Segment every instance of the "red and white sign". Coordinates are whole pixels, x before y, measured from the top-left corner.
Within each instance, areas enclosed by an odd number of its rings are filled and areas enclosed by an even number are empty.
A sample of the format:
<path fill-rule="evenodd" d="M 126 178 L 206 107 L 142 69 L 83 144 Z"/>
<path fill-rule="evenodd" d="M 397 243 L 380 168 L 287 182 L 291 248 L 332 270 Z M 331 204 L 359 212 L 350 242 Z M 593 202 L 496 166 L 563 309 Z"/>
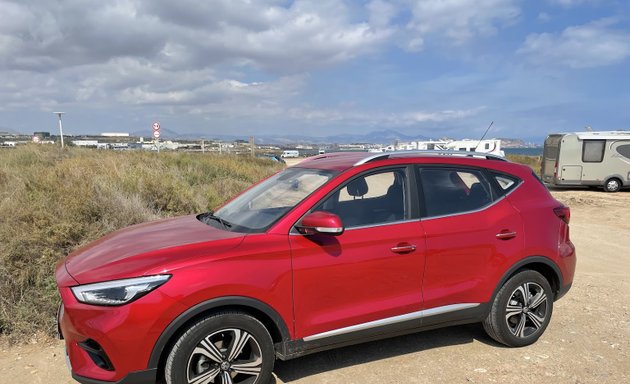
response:
<path fill-rule="evenodd" d="M 155 131 L 159 131 L 160 129 L 160 123 L 158 122 L 154 122 L 152 125 L 153 130 Z"/>
<path fill-rule="evenodd" d="M 159 130 L 155 130 L 154 132 L 153 130 L 153 137 L 157 139 L 158 138 L 160 137 L 160 133 Z"/>

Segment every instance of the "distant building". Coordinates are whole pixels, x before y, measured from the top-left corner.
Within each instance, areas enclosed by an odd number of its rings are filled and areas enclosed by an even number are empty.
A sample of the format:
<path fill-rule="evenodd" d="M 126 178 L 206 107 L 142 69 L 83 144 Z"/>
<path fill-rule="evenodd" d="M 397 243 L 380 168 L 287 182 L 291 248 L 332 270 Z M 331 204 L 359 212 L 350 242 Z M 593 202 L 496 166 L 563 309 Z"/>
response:
<path fill-rule="evenodd" d="M 97 147 L 99 143 L 97 140 L 73 140 L 72 143 L 73 144 L 78 147 Z"/>
<path fill-rule="evenodd" d="M 129 133 L 113 132 L 104 132 L 106 133 L 101 133 L 101 136 L 106 137 L 129 137 L 130 135 Z"/>

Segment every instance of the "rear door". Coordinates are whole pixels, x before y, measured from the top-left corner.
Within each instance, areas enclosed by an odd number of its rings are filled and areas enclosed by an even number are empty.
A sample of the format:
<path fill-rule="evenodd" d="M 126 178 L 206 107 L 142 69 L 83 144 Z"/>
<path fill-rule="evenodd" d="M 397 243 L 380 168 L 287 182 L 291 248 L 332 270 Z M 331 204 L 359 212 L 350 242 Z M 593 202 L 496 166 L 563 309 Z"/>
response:
<path fill-rule="evenodd" d="M 522 250 L 524 242 L 522 222 L 518 213 L 504 195 L 518 184 L 518 180 L 508 175 L 492 175 L 480 169 L 432 166 L 418 168 L 418 179 L 421 191 L 422 224 L 426 234 L 426 265 L 423 286 L 424 309 L 439 309 L 428 313 L 441 313 L 440 309 L 453 310 L 465 308 L 489 301 L 499 278 Z"/>
<path fill-rule="evenodd" d="M 420 311 L 422 302 L 421 284 L 424 267 L 424 234 L 418 219 L 411 219 L 409 194 L 411 189 L 408 167 L 397 167 L 360 175 L 345 183 L 310 211 L 326 211 L 338 214 L 344 224 L 345 232 L 338 236 L 323 235 L 305 236 L 295 233 L 290 236 L 294 275 L 294 292 L 295 326 L 297 337 L 315 340 L 326 336 L 325 332 L 348 333 L 358 329 L 343 329 L 352 326 L 362 326 L 371 327 L 370 322 Z"/>

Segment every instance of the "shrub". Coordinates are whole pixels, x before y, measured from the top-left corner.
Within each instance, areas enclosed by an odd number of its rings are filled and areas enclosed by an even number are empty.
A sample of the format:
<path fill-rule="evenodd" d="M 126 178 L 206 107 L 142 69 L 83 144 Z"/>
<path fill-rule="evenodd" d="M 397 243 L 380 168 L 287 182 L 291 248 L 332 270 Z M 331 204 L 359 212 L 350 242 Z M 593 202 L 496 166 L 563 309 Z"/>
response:
<path fill-rule="evenodd" d="M 71 148 L 62 151 L 54 146 L 28 145 L 16 148 L 0 150 L 0 334 L 8 335 L 13 340 L 40 332 L 53 333 L 55 329 L 55 313 L 59 302 L 53 274 L 56 263 L 74 249 L 114 230 L 137 223 L 169 216 L 194 213 L 213 209 L 244 188 L 278 170 L 278 165 L 268 160 L 234 156 L 191 153 L 176 153 L 118 152 Z"/>
<path fill-rule="evenodd" d="M 529 166 L 534 172 L 540 176 L 541 156 L 513 155 L 507 155 L 506 158 L 513 162 L 518 163 Z"/>

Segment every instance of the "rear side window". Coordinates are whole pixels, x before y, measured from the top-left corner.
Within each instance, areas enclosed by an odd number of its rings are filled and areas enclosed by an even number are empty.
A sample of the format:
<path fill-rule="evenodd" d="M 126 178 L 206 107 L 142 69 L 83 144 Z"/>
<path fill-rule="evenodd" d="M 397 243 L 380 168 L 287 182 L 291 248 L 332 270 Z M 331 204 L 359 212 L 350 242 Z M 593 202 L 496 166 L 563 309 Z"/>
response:
<path fill-rule="evenodd" d="M 604 156 L 605 146 L 606 140 L 586 140 L 583 142 L 582 161 L 585 162 L 602 162 Z"/>
<path fill-rule="evenodd" d="M 493 200 L 493 196 L 491 187 L 480 171 L 474 170 L 463 170 L 448 168 L 427 168 L 420 170 L 420 182 L 424 198 L 424 213 L 425 217 L 432 217 L 450 215 L 473 211 L 480 209 L 490 204 Z"/>
<path fill-rule="evenodd" d="M 622 156 L 630 159 L 630 144 L 626 144 L 624 145 L 619 145 L 616 149 L 617 152 Z"/>

